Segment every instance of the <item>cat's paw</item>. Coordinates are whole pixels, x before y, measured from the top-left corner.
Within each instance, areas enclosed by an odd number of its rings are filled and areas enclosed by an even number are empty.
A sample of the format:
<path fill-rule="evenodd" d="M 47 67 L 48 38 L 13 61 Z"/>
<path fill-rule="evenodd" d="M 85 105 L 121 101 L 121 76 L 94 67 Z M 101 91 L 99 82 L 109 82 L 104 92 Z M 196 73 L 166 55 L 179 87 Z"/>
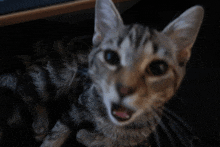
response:
<path fill-rule="evenodd" d="M 91 144 L 91 143 L 95 138 L 94 134 L 88 132 L 87 130 L 83 129 L 81 130 L 78 132 L 77 131 L 77 136 L 76 137 L 78 142 L 79 142 L 87 146 L 90 144 Z"/>
<path fill-rule="evenodd" d="M 35 135 L 35 137 L 34 137 L 37 142 L 39 142 L 43 141 L 46 136 L 46 132 L 45 134 L 41 134 L 37 135 L 39 134 Z"/>
<path fill-rule="evenodd" d="M 59 121 L 57 121 L 57 122 L 53 128 L 52 128 L 51 132 L 47 135 L 42 144 L 40 147 L 61 147 L 62 145 L 68 137 L 71 132 L 69 128 L 65 125 Z"/>
<path fill-rule="evenodd" d="M 36 114 L 34 116 L 34 120 L 32 126 L 32 127 L 36 135 L 35 139 L 38 141 L 42 141 L 45 137 L 47 134 L 49 125 L 48 114 L 46 109 L 47 108 L 43 106 L 39 104 L 35 106 L 32 111 L 34 111 L 32 112 Z"/>
<path fill-rule="evenodd" d="M 104 136 L 100 134 L 96 133 L 92 133 L 84 129 L 83 129 L 78 132 L 76 137 L 78 142 L 79 142 L 88 147 L 112 147 L 114 146 L 111 139 L 107 138 Z"/>
<path fill-rule="evenodd" d="M 37 120 L 33 122 L 32 127 L 36 135 L 35 137 L 36 141 L 42 141 L 45 137 L 47 134 L 48 130 L 49 122 L 47 118 L 37 118 L 39 119 L 35 119 Z"/>

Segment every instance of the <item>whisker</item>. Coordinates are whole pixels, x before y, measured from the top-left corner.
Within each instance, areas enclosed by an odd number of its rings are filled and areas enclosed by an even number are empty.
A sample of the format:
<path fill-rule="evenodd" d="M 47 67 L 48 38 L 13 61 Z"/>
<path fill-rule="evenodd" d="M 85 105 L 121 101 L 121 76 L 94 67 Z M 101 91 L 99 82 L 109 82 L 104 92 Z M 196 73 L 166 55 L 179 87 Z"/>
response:
<path fill-rule="evenodd" d="M 178 126 L 179 129 L 181 132 L 184 132 L 184 131 L 183 131 L 184 129 L 181 129 L 182 127 L 181 124 L 179 124 L 172 118 L 168 115 L 166 113 L 163 113 L 163 116 L 169 120 L 169 123 L 175 123 L 177 127 Z M 185 132 L 187 132 L 188 134 L 192 134 L 191 130 L 188 130 L 188 128 L 187 129 L 185 129 Z M 181 130 L 182 130 L 182 131 Z"/>
<path fill-rule="evenodd" d="M 176 99 L 180 101 L 182 104 L 187 105 L 185 100 L 183 98 L 177 97 Z"/>
<path fill-rule="evenodd" d="M 181 135 L 183 133 L 182 129 L 179 129 L 179 125 L 175 122 L 171 122 L 173 123 L 169 123 L 169 125 L 173 132 L 175 132 L 175 133 L 181 142 L 184 146 L 188 147 L 192 144 L 190 143 L 188 145 L 188 141 L 189 143 L 190 141 Z"/>
<path fill-rule="evenodd" d="M 153 131 L 154 137 L 156 141 L 157 146 L 160 147 L 161 147 L 160 142 L 159 136 L 157 130 L 156 129 L 154 130 L 150 129 Z M 154 122 L 150 121 L 148 121 L 151 127 L 154 126 Z"/>
<path fill-rule="evenodd" d="M 169 121 L 169 125 L 172 130 L 177 136 L 181 142 L 184 146 L 188 147 L 189 145 L 186 144 L 189 142 L 191 141 L 186 137 L 181 137 L 183 136 L 179 134 L 186 134 L 179 124 L 177 124 L 175 120 L 174 120 L 169 116 L 165 113 L 163 113 L 163 116 L 167 118 Z M 171 112 L 168 114 L 170 114 L 176 118 L 185 126 L 186 126 L 186 123 L 173 112 L 168 109 L 169 108 L 165 108 L 163 109 L 167 109 L 163 112 L 167 111 Z M 188 124 L 187 126 L 187 132 L 188 130 L 190 134 L 192 134 L 190 129 L 189 128 Z M 192 144 L 190 143 L 189 143 L 190 145 Z M 188 135 L 183 135 L 186 136 Z"/>
<path fill-rule="evenodd" d="M 161 121 L 161 119 L 154 108 L 152 108 L 152 112 L 154 113 L 154 117 L 159 125 L 161 127 L 168 137 L 173 147 L 174 146 L 175 147 L 176 145 L 173 139 L 173 137 L 172 137 L 164 123 Z"/>
<path fill-rule="evenodd" d="M 176 114 L 167 108 L 165 106 L 163 110 L 164 110 L 164 114 L 163 112 L 164 116 L 167 112 L 169 114 L 178 120 L 182 125 L 186 127 L 189 132 L 192 132 L 192 128 L 181 118 L 178 116 L 176 115 L 178 114 Z"/>
<path fill-rule="evenodd" d="M 157 130 L 155 130 L 154 133 L 155 139 L 158 147 L 161 147 L 160 144 L 159 136 L 157 132 Z"/>

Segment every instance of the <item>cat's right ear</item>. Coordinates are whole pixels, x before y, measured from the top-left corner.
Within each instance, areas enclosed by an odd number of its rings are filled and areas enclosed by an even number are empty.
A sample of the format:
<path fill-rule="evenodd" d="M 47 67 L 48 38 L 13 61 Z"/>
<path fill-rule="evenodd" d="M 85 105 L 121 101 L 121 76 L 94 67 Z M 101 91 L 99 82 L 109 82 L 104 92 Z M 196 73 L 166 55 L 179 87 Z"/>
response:
<path fill-rule="evenodd" d="M 177 55 L 179 64 L 184 65 L 186 64 L 190 57 L 191 53 L 191 49 L 197 37 L 203 18 L 204 14 L 204 9 L 200 6 L 195 6 L 187 10 L 177 18 L 168 25 L 163 31 L 163 33 L 170 37 L 175 43 L 177 46 L 178 52 L 177 50 Z"/>
<path fill-rule="evenodd" d="M 94 30 L 93 43 L 94 46 L 99 44 L 108 33 L 113 33 L 115 32 L 123 26 L 123 22 L 120 15 L 113 2 L 111 1 L 113 0 L 96 0 L 95 13 L 95 26 Z"/>

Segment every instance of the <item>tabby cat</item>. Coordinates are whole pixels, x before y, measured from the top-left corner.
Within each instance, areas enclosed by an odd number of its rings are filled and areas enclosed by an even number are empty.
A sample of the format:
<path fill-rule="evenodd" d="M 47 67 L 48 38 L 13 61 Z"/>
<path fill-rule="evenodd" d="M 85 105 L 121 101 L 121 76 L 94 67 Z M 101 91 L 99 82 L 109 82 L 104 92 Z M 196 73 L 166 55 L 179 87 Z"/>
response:
<path fill-rule="evenodd" d="M 77 137 L 78 141 L 87 146 L 92 147 L 96 146 L 100 147 L 133 146 L 139 145 L 145 142 L 147 147 L 149 137 L 152 133 L 155 134 L 155 138 L 158 146 L 160 146 L 158 135 L 155 129 L 159 125 L 168 136 L 173 146 L 176 146 L 165 125 L 161 120 L 162 114 L 168 117 L 173 116 L 179 118 L 164 106 L 172 97 L 178 89 L 185 74 L 185 68 L 191 54 L 191 49 L 196 39 L 203 19 L 204 11 L 201 6 L 195 6 L 189 9 L 173 21 L 161 31 L 154 30 L 139 24 L 129 25 L 125 25 L 111 0 L 97 0 L 95 8 L 95 32 L 93 38 L 93 48 L 89 56 L 89 65 L 88 74 L 92 81 L 89 86 L 80 96 L 77 104 L 73 103 L 70 111 L 65 118 L 58 121 L 52 130 L 51 134 L 46 137 L 41 147 L 49 146 L 54 147 L 61 146 L 64 141 L 72 131 L 68 125 L 72 122 L 79 124 L 87 120 L 95 125 L 95 130 L 82 129 L 77 132 Z M 182 129 L 173 122 L 173 130 L 178 137 L 180 132 L 175 131 L 175 128 Z M 181 142 L 186 146 L 191 146 L 191 140 Z M 187 136 L 179 136 L 180 140 Z"/>

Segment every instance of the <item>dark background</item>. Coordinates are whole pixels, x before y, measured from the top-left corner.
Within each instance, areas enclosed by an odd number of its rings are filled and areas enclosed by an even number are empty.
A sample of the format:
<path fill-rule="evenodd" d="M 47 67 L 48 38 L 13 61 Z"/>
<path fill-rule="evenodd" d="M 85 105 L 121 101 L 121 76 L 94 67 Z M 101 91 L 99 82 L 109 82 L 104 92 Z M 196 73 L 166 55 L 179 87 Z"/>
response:
<path fill-rule="evenodd" d="M 219 142 L 220 124 L 220 75 L 219 77 L 220 69 L 220 10 L 217 3 L 213 3 L 210 1 L 200 1 L 199 3 L 193 0 L 189 1 L 165 1 L 167 2 L 142 0 L 141 1 L 122 14 L 125 24 L 136 23 L 140 23 L 156 29 L 161 30 L 171 21 L 174 19 L 184 11 L 194 5 L 200 5 L 204 7 L 205 11 L 205 17 L 199 34 L 196 42 L 192 50 L 192 55 L 187 67 L 187 74 L 176 96 L 170 102 L 168 105 L 191 126 L 196 134 L 202 141 L 202 145 L 197 145 L 200 146 L 213 147 L 220 146 Z M 35 42 L 41 39 L 47 38 L 54 39 L 59 39 L 63 36 L 67 36 L 74 37 L 88 35 L 87 39 L 87 43 L 91 45 L 91 41 L 89 41 L 93 32 L 93 19 L 86 19 L 88 20 L 81 21 L 74 24 L 57 22 L 58 21 L 38 20 L 0 28 L 0 35 L 1 39 L 0 48 L 0 57 L 10 56 L 16 54 L 31 54 L 32 50 L 31 46 Z M 28 140 L 27 144 L 33 141 L 23 134 L 24 140 Z M 176 103 L 176 98 L 181 98 L 184 103 Z M 118 8 L 122 7 L 119 3 Z"/>

